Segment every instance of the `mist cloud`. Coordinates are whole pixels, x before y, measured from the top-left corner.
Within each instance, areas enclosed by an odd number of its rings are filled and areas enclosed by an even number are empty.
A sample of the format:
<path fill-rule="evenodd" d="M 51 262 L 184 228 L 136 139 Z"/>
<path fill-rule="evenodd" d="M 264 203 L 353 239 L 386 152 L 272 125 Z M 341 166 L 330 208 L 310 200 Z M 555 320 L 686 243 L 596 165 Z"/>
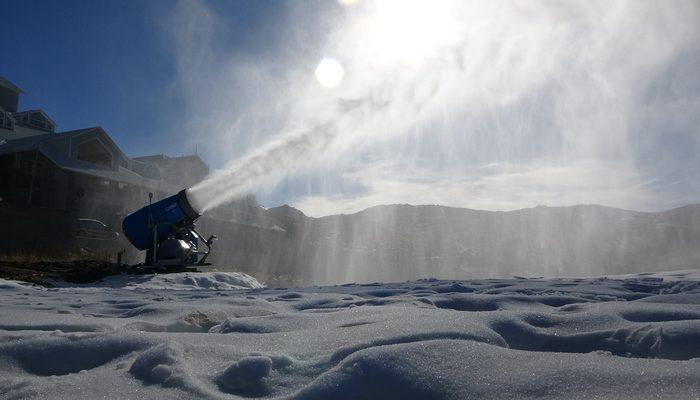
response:
<path fill-rule="evenodd" d="M 658 201 L 652 187 L 654 182 L 647 181 L 633 168 L 605 164 L 597 161 L 590 161 L 556 165 L 488 165 L 466 171 L 413 169 L 409 166 L 383 163 L 369 165 L 363 169 L 345 174 L 344 179 L 359 185 L 363 189 L 351 196 L 310 196 L 295 200 L 292 205 L 315 217 L 333 214 L 352 213 L 380 204 L 438 204 L 448 206 L 497 211 L 504 211 L 541 205 L 558 206 L 590 203 L 590 198 L 607 205 L 622 208 L 647 209 Z"/>
<path fill-rule="evenodd" d="M 313 216 L 383 203 L 433 203 L 493 209 L 517 208 L 534 204 L 595 203 L 638 208 L 663 207 L 684 199 L 697 201 L 697 185 L 681 185 L 671 197 L 656 181 L 687 182 L 687 167 L 698 167 L 698 132 L 692 116 L 700 114 L 696 91 L 684 92 L 681 87 L 697 83 L 691 68 L 677 68 L 678 63 L 696 64 L 699 7 L 696 2 L 595 1 L 567 2 L 386 2 L 362 2 L 348 10 L 331 8 L 324 13 L 338 13 L 337 28 L 315 43 L 296 41 L 319 13 L 303 13 L 304 4 L 290 6 L 285 30 L 291 50 L 260 59 L 217 52 L 218 30 L 225 29 L 226 16 L 213 15 L 203 3 L 181 3 L 178 13 L 201 13 L 197 27 L 174 31 L 180 83 L 196 110 L 190 124 L 207 134 L 208 150 L 223 167 L 197 189 L 206 209 L 250 192 L 269 191 L 284 177 L 312 189 L 307 193 L 280 193 L 277 197 L 297 198 L 295 204 Z M 341 86 L 331 90 L 321 88 L 313 78 L 313 67 L 324 55 L 339 59 L 346 73 Z M 350 180 L 357 189 L 348 193 L 327 193 L 328 179 Z M 343 164 L 347 159 L 366 160 L 366 166 Z M 332 169 L 320 181 L 314 169 Z"/>

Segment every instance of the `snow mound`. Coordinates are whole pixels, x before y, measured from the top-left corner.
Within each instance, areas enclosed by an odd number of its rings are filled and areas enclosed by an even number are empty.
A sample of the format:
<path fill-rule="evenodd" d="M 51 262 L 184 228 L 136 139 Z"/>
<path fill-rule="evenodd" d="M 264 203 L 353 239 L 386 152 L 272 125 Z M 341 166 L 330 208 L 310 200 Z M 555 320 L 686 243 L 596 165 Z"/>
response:
<path fill-rule="evenodd" d="M 700 367 L 696 365 L 675 365 L 667 361 L 614 357 L 601 353 L 567 355 L 559 353 L 534 353 L 508 349 L 471 341 L 455 340 L 437 340 L 369 348 L 352 355 L 292 396 L 292 400 L 316 400 L 331 399 L 340 400 L 363 399 L 403 400 L 442 399 L 454 400 L 467 399 L 529 399 L 552 398 L 556 399 L 585 398 L 608 399 L 695 398 L 699 392 Z"/>
<path fill-rule="evenodd" d="M 271 358 L 264 356 L 247 356 L 229 365 L 218 378 L 218 383 L 223 390 L 233 393 L 249 394 L 254 391 L 261 393 L 266 392 L 266 388 L 262 380 L 270 374 L 273 363 Z"/>
<path fill-rule="evenodd" d="M 31 286 L 31 284 L 19 281 L 9 280 L 4 279 L 0 278 L 0 289 L 22 289 Z"/>
<path fill-rule="evenodd" d="M 183 350 L 181 344 L 174 342 L 170 342 L 157 345 L 145 351 L 139 355 L 133 363 L 129 371 L 135 376 L 149 383 L 164 383 L 172 377 L 173 373 L 172 366 L 176 364 L 183 356 Z"/>
<path fill-rule="evenodd" d="M 263 288 L 264 286 L 254 278 L 246 274 L 237 272 L 184 272 L 182 273 L 159 274 L 145 275 L 121 275 L 108 277 L 94 286 L 101 286 L 134 290 L 233 290 L 244 289 Z"/>
<path fill-rule="evenodd" d="M 45 337 L 32 338 L 8 344 L 2 348 L 4 354 L 28 373 L 38 376 L 62 376 L 95 369 L 133 351 L 143 348 L 145 344 L 142 339 L 123 338 L 112 336 L 105 336 L 85 337 L 65 334 L 60 331 L 54 331 L 52 335 Z"/>

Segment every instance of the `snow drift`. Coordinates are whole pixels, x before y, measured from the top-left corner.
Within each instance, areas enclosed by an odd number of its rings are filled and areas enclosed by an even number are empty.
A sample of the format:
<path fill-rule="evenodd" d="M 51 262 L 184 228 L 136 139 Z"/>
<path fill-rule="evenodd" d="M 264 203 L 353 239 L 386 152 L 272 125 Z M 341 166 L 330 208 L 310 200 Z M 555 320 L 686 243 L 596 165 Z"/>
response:
<path fill-rule="evenodd" d="M 131 290 L 205 290 L 229 290 L 259 288 L 265 287 L 254 278 L 246 274 L 237 272 L 184 272 L 180 273 L 143 275 L 118 275 L 110 276 L 98 282 L 78 286 L 84 288 L 121 288 Z M 56 281 L 51 281 L 55 286 L 64 287 L 76 286 L 74 284 Z"/>

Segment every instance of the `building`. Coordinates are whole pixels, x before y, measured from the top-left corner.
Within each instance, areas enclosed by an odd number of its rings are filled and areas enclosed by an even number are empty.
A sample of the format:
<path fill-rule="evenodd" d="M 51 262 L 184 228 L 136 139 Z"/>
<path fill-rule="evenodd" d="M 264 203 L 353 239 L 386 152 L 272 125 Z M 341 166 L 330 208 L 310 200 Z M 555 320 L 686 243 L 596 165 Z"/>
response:
<path fill-rule="evenodd" d="M 20 88 L 0 75 L 0 141 L 33 136 L 48 133 L 54 132 L 56 125 L 54 121 L 45 113 L 41 110 L 36 110 L 18 111 L 19 97 L 23 92 Z"/>
<path fill-rule="evenodd" d="M 4 78 L 5 77 L 0 76 L 0 106 L 4 111 L 11 112 L 17 112 L 18 108 L 19 101 L 19 97 L 23 92 L 22 90 L 11 82 Z"/>
<path fill-rule="evenodd" d="M 61 132 L 57 130 L 57 124 L 42 110 L 19 111 L 19 101 L 23 90 L 0 76 L 0 225 L 2 232 L 0 243 L 0 258 L 49 261 L 54 260 L 91 258 L 116 260 L 116 253 L 121 253 L 123 262 L 134 264 L 143 261 L 144 255 L 132 246 L 120 235 L 117 239 L 101 240 L 78 235 L 79 218 L 98 219 L 120 233 L 123 217 L 149 203 L 149 193 L 153 193 L 155 201 L 194 185 L 208 175 L 209 167 L 196 155 L 172 157 L 162 154 L 128 157 L 101 126 Z M 305 225 L 285 224 L 284 212 L 271 212 L 258 204 L 252 194 L 206 212 L 197 222 L 199 231 L 206 237 L 215 233 L 220 240 L 212 256 L 207 260 L 226 267 L 261 274 L 291 276 L 290 267 L 300 258 L 306 260 L 305 250 L 294 241 L 307 236 L 295 234 Z"/>
<path fill-rule="evenodd" d="M 15 218 L 14 229 L 24 231 L 29 235 L 42 229 L 28 223 L 31 219 L 27 215 L 38 215 L 36 210 L 40 208 L 42 213 L 51 213 L 65 222 L 83 218 L 94 218 L 114 227 L 119 227 L 124 216 L 147 203 L 149 193 L 154 193 L 154 201 L 200 182 L 209 172 L 209 167 L 196 155 L 173 157 L 156 155 L 129 159 L 101 126 L 56 133 L 57 124 L 42 110 L 17 111 L 22 90 L 5 78 L 0 77 L 0 209 L 0 221 L 9 224 L 7 219 Z"/>

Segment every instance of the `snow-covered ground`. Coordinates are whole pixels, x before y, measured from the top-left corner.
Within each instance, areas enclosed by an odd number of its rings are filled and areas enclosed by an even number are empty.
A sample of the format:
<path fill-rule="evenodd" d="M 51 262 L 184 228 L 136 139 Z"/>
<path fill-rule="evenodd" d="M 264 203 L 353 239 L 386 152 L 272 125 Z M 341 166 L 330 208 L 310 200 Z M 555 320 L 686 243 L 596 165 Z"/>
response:
<path fill-rule="evenodd" d="M 0 399 L 195 398 L 277 397 L 289 399 L 384 399 L 638 398 L 700 399 L 700 274 L 697 270 L 670 273 L 602 278 L 514 279 L 456 281 L 424 280 L 406 283 L 351 285 L 289 289 L 250 288 L 258 284 L 244 275 L 220 274 L 114 278 L 98 285 L 47 289 L 0 280 Z"/>

